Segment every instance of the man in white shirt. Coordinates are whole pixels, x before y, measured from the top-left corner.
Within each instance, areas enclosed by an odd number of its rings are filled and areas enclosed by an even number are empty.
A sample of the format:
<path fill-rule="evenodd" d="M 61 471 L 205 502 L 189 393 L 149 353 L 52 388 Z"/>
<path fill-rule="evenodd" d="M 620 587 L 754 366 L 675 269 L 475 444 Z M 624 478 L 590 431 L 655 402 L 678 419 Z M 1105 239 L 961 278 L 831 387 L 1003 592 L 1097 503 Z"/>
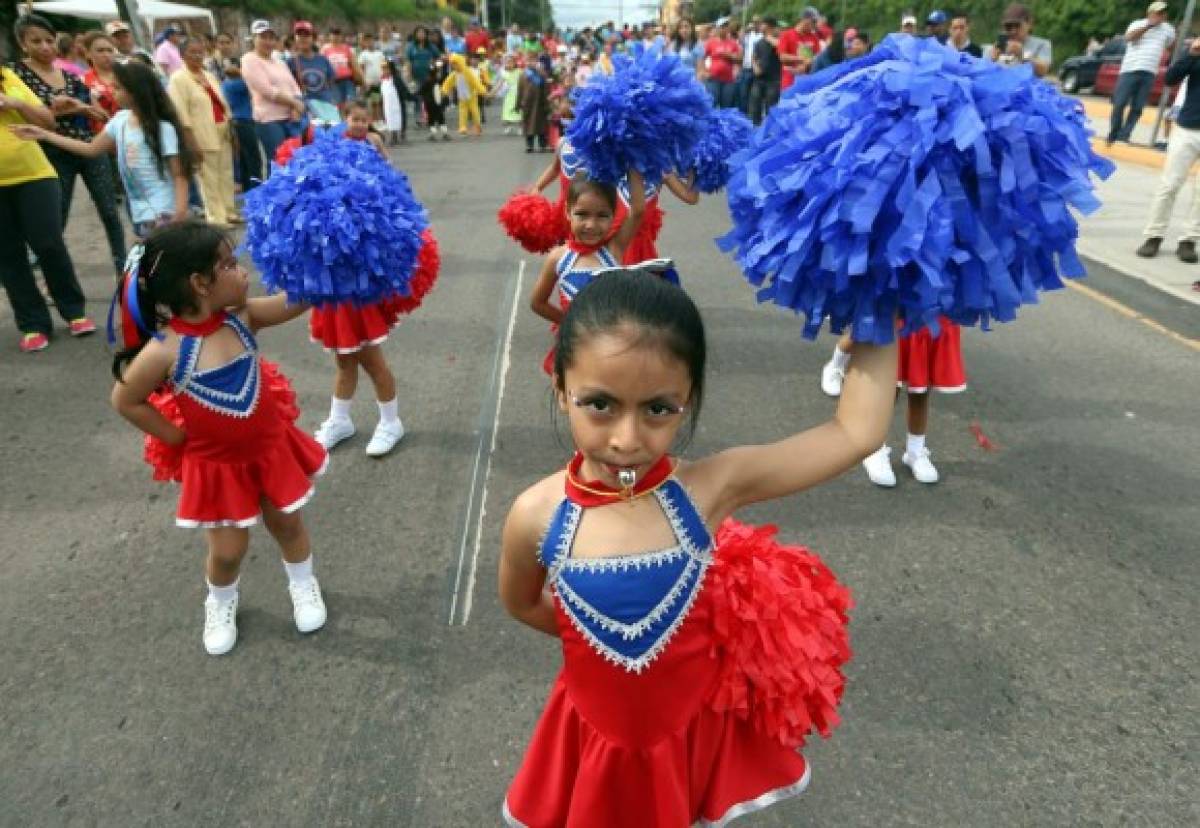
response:
<path fill-rule="evenodd" d="M 358 66 L 361 74 L 363 94 L 369 103 L 371 117 L 373 122 L 382 120 L 382 99 L 381 95 L 382 67 L 386 58 L 383 52 L 377 48 L 372 34 L 367 32 L 360 35 L 360 46 L 357 57 Z"/>
<path fill-rule="evenodd" d="M 1112 100 L 1112 109 L 1107 144 L 1111 145 L 1116 141 L 1128 142 L 1137 124 L 1155 81 L 1163 53 L 1171 47 L 1175 39 L 1175 29 L 1166 21 L 1167 2 L 1156 0 L 1148 5 L 1146 18 L 1132 22 L 1125 33 L 1126 46 Z"/>
<path fill-rule="evenodd" d="M 754 15 L 748 24 L 742 39 L 743 55 L 742 65 L 737 78 L 737 106 L 745 114 L 749 113 L 750 94 L 751 86 L 754 76 L 752 61 L 754 48 L 762 37 L 762 18 L 758 15 Z"/>

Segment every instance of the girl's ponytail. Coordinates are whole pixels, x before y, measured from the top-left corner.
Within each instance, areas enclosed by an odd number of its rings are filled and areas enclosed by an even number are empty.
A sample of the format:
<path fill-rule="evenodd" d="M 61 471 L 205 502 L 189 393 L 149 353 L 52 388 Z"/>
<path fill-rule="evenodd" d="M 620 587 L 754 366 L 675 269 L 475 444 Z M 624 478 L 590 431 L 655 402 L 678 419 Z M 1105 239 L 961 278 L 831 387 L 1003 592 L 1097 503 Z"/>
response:
<path fill-rule="evenodd" d="M 112 373 L 117 380 L 121 382 L 124 367 L 141 351 L 150 338 L 162 338 L 155 300 L 149 282 L 163 251 L 158 252 L 155 259 L 144 272 L 145 245 L 139 243 L 131 249 L 126 260 L 124 271 L 109 308 L 107 323 L 107 336 L 110 346 L 118 343 L 118 333 L 115 323 L 119 315 L 121 348 L 113 358 Z"/>

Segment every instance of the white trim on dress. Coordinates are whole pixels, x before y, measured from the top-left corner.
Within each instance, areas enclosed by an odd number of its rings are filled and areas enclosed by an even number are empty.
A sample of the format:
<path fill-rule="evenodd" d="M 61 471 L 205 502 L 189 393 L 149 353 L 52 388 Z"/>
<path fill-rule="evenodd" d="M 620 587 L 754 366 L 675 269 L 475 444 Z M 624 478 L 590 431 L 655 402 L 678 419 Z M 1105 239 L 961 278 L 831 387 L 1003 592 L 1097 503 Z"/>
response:
<path fill-rule="evenodd" d="M 723 828 L 735 819 L 764 809 L 785 800 L 796 796 L 804 792 L 810 782 L 811 774 L 811 765 L 805 759 L 805 772 L 799 780 L 789 785 L 765 793 L 754 799 L 735 804 L 716 820 L 712 821 L 702 818 L 695 822 L 692 828 Z"/>

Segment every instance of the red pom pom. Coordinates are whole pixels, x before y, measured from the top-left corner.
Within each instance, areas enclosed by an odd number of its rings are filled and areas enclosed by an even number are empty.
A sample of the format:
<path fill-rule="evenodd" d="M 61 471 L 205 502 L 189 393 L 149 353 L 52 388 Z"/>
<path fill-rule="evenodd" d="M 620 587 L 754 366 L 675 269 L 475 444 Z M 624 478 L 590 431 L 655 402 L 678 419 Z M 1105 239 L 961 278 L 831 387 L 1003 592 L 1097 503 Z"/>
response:
<path fill-rule="evenodd" d="M 775 526 L 755 527 L 728 520 L 718 529 L 716 561 L 708 576 L 713 610 L 714 655 L 721 659 L 720 679 L 709 702 L 715 711 L 751 720 L 756 729 L 790 748 L 801 747 L 814 729 L 826 738 L 840 722 L 836 709 L 846 684 L 841 669 L 851 656 L 847 626 L 851 595 L 819 557 L 802 547 L 780 545 L 775 539 Z"/>
<path fill-rule="evenodd" d="M 509 198 L 498 212 L 498 218 L 506 233 L 529 252 L 543 254 L 564 242 L 569 230 L 565 214 L 542 195 L 519 192 Z"/>
<path fill-rule="evenodd" d="M 143 459 L 152 469 L 153 479 L 164 482 L 174 481 L 179 482 L 182 478 L 183 445 L 173 446 L 154 436 L 145 435 Z M 184 423 L 182 414 L 173 391 L 164 386 L 151 394 L 147 401 L 167 419 L 179 428 L 183 428 Z"/>
<path fill-rule="evenodd" d="M 431 229 L 427 227 L 421 235 L 422 243 L 418 253 L 417 266 L 409 283 L 410 294 L 406 296 L 396 296 L 390 301 L 396 313 L 408 313 L 419 307 L 436 282 L 440 269 L 440 253 L 438 243 Z"/>

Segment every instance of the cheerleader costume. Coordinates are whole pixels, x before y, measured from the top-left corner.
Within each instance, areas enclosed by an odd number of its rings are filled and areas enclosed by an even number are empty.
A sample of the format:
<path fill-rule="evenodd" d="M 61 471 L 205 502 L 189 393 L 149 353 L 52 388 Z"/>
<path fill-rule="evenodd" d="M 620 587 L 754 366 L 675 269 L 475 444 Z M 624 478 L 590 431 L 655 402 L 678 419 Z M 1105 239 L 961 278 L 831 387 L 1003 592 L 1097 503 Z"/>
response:
<path fill-rule="evenodd" d="M 935 336 L 927 326 L 910 335 L 899 337 L 897 386 L 914 394 L 926 393 L 932 389 L 947 394 L 960 393 L 966 389 L 967 381 L 961 353 L 960 327 L 942 315 L 939 322 L 940 333 Z"/>
<path fill-rule="evenodd" d="M 329 460 L 323 447 L 293 424 L 298 412 L 289 383 L 276 366 L 260 358 L 256 340 L 248 326 L 236 316 L 220 312 L 197 325 L 175 318 L 168 323 L 180 337 L 178 358 L 169 378 L 167 394 L 159 394 L 150 401 L 185 430 L 186 436 L 176 468 L 163 471 L 166 450 L 147 441 L 147 457 L 159 476 L 178 480 L 182 484 L 175 523 L 186 528 L 247 527 L 258 521 L 262 498 L 287 514 L 304 506 L 314 494 L 313 478 L 323 473 Z M 223 366 L 202 370 L 196 368 L 205 338 L 224 326 L 233 329 L 246 350 Z"/>
<path fill-rule="evenodd" d="M 666 550 L 602 558 L 574 558 L 571 547 L 585 507 L 570 491 L 554 513 L 537 554 L 553 596 L 564 661 L 502 809 L 507 825 L 525 828 L 677 828 L 720 825 L 803 792 L 810 779 L 810 767 L 796 749 L 813 726 L 825 734 L 837 723 L 835 708 L 844 683 L 839 667 L 850 656 L 846 628 L 849 593 L 816 556 L 799 547 L 783 547 L 771 539 L 774 530 L 726 521 L 713 539 L 700 512 L 668 466 L 650 490 L 675 534 L 675 545 Z"/>
<path fill-rule="evenodd" d="M 648 182 L 645 185 L 645 205 L 641 223 L 635 235 L 624 252 L 622 265 L 632 265 L 658 257 L 656 239 L 662 228 L 664 213 L 659 204 L 659 186 Z M 582 161 L 569 142 L 564 138 L 559 144 L 560 179 L 559 184 L 559 198 L 556 208 L 560 216 L 566 213 L 569 184 L 575 175 L 584 170 Z M 629 212 L 630 195 L 628 179 L 624 176 L 617 186 L 618 200 L 610 237 L 619 230 Z"/>
<path fill-rule="evenodd" d="M 603 269 L 621 266 L 605 246 L 593 250 L 568 243 L 568 249 L 556 266 L 557 281 L 556 288 L 561 309 L 565 312 L 578 293 L 592 281 L 597 270 L 575 267 L 581 256 L 586 252 L 592 253 L 600 260 Z M 556 349 L 552 346 L 543 361 L 543 370 L 552 376 Z M 551 334 L 556 334 L 559 326 L 551 325 Z"/>

